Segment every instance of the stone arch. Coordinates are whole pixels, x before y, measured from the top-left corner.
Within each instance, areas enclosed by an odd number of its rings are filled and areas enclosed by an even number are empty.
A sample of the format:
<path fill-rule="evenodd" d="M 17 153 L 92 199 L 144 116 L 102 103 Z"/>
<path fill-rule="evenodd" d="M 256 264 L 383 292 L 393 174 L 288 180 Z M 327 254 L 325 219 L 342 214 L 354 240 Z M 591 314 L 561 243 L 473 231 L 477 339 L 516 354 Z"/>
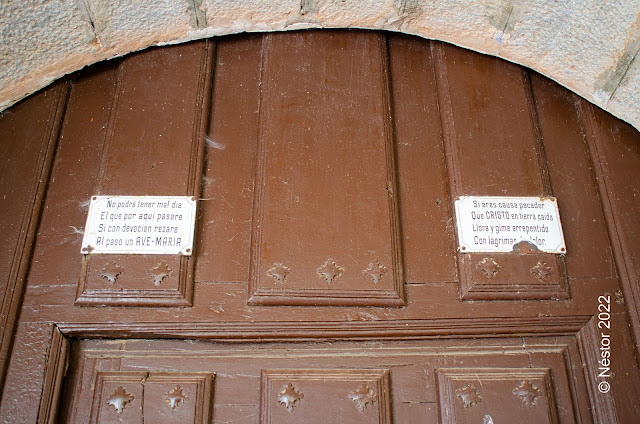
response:
<path fill-rule="evenodd" d="M 534 69 L 638 128 L 640 124 L 640 66 L 635 59 L 640 47 L 640 1 L 602 3 L 595 0 L 576 2 L 536 2 L 532 0 L 488 0 L 481 2 L 458 0 L 259 0 L 228 1 L 214 0 L 165 0 L 158 2 L 135 0 L 35 0 L 28 2 L 5 2 L 0 9 L 0 110 L 62 76 L 90 64 L 155 45 L 172 44 L 208 37 L 242 32 L 291 30 L 310 28 L 360 28 L 390 30 L 448 42 L 476 51 L 496 56 Z"/>

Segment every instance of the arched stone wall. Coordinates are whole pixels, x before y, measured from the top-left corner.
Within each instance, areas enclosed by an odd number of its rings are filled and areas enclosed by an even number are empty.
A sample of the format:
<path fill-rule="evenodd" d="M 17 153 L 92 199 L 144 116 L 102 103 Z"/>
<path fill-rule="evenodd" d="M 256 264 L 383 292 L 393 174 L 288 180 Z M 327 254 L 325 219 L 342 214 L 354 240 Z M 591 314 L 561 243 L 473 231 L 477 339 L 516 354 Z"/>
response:
<path fill-rule="evenodd" d="M 635 59 L 640 48 L 640 0 L 623 1 L 581 0 L 561 1 L 537 0 L 235 0 L 30 0 L 0 3 L 0 110 L 5 108 L 63 75 L 92 63 L 155 45 L 170 44 L 219 35 L 253 31 L 274 31 L 330 27 L 382 29 L 418 35 L 422 37 L 441 40 L 527 66 L 551 78 L 620 118 L 640 128 L 640 66 Z"/>

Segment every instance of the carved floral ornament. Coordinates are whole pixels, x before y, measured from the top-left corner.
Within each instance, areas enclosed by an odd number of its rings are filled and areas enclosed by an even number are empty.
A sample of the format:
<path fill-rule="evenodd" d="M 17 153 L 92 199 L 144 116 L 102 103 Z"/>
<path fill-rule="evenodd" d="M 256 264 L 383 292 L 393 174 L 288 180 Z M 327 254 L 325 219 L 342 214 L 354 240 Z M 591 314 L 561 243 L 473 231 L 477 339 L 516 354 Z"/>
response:
<path fill-rule="evenodd" d="M 345 269 L 340 266 L 332 259 L 328 258 L 322 266 L 317 269 L 317 273 L 326 280 L 327 284 L 331 284 L 334 280 L 342 275 Z"/>
<path fill-rule="evenodd" d="M 100 277 L 106 279 L 109 283 L 114 284 L 119 276 L 124 272 L 124 268 L 119 265 L 114 261 L 109 261 L 111 262 L 106 263 L 101 272 Z"/>
<path fill-rule="evenodd" d="M 187 396 L 184 392 L 182 388 L 178 385 L 169 392 L 165 394 L 165 401 L 169 406 L 172 410 L 178 407 L 189 398 Z"/>
<path fill-rule="evenodd" d="M 542 392 L 528 380 L 524 380 L 512 390 L 512 393 L 522 401 L 524 405 L 530 406 L 536 404 L 536 400 L 542 395 Z M 459 388 L 455 391 L 455 396 L 461 399 L 465 408 L 469 408 L 479 403 L 482 399 L 475 387 L 471 384 L 467 384 L 466 386 Z"/>
<path fill-rule="evenodd" d="M 538 261 L 536 265 L 529 270 L 540 282 L 544 282 L 544 281 L 553 274 L 552 269 L 544 262 Z"/>
<path fill-rule="evenodd" d="M 459 397 L 462 401 L 465 408 L 469 408 L 479 403 L 482 399 L 476 390 L 476 388 L 472 384 L 468 384 L 464 387 L 460 388 L 455 391 L 456 397 Z"/>
<path fill-rule="evenodd" d="M 359 411 L 363 413 L 367 405 L 375 403 L 377 396 L 373 390 L 368 387 L 366 383 L 362 383 L 360 387 L 349 394 L 349 398 L 355 402 Z"/>
<path fill-rule="evenodd" d="M 127 392 L 123 386 L 119 386 L 111 395 L 108 399 L 106 403 L 113 406 L 118 414 L 122 413 L 127 405 L 135 399 L 135 398 L 132 394 Z"/>
<path fill-rule="evenodd" d="M 172 270 L 166 262 L 163 261 L 147 273 L 152 277 L 153 277 L 153 281 L 154 285 L 159 286 L 163 280 L 171 275 Z"/>
<path fill-rule="evenodd" d="M 517 387 L 513 389 L 512 393 L 520 399 L 526 405 L 534 405 L 538 397 L 542 396 L 542 392 L 536 387 L 528 380 L 524 380 Z"/>
<path fill-rule="evenodd" d="M 113 406 L 118 414 L 122 414 L 128 404 L 135 400 L 135 396 L 128 392 L 123 386 L 119 386 L 110 396 L 106 401 L 107 404 Z M 188 397 L 180 385 L 178 385 L 164 395 L 164 400 L 171 409 L 175 409 L 181 406 L 188 398 Z"/>
<path fill-rule="evenodd" d="M 332 258 L 328 258 L 316 271 L 319 277 L 321 278 L 329 284 L 334 282 L 345 273 L 345 269 Z M 387 272 L 387 268 L 376 259 L 368 264 L 367 268 L 362 271 L 362 274 L 367 275 L 371 278 L 374 284 L 378 283 L 382 280 L 383 276 Z M 272 267 L 267 270 L 266 274 L 280 284 L 284 284 L 290 274 L 290 268 L 282 263 L 276 261 Z"/>
<path fill-rule="evenodd" d="M 279 394 L 278 398 L 278 402 L 284 405 L 288 412 L 293 412 L 294 409 L 299 401 L 304 398 L 304 394 L 300 392 L 295 389 L 292 383 L 288 383 L 286 387 Z"/>
<path fill-rule="evenodd" d="M 362 383 L 359 387 L 348 394 L 349 399 L 355 402 L 357 409 L 363 413 L 368 405 L 373 404 L 377 401 L 377 395 L 366 383 Z M 284 405 L 288 412 L 293 412 L 298 405 L 300 401 L 304 398 L 304 394 L 294 387 L 292 383 L 288 383 L 286 387 L 279 393 L 277 399 L 280 404 Z"/>
<path fill-rule="evenodd" d="M 386 272 L 386 267 L 382 266 L 379 261 L 375 260 L 369 264 L 368 268 L 362 271 L 364 275 L 369 275 L 372 279 L 375 285 L 382 279 L 382 277 Z"/>
<path fill-rule="evenodd" d="M 276 263 L 267 271 L 267 275 L 271 277 L 281 284 L 285 283 L 286 279 L 290 272 L 290 269 L 281 263 Z"/>
<path fill-rule="evenodd" d="M 476 266 L 485 276 L 488 280 L 494 277 L 501 267 L 498 264 L 493 258 L 484 257 Z"/>

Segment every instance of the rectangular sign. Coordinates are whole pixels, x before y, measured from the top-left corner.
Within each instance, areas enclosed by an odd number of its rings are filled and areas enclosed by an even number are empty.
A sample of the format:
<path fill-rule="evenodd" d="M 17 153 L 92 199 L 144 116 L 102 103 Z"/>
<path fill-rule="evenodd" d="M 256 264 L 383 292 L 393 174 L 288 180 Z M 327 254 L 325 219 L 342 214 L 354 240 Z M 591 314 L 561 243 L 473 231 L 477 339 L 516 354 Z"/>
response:
<path fill-rule="evenodd" d="M 86 254 L 145 254 L 192 255 L 196 207 L 195 197 L 179 196 L 92 196 L 82 244 L 81 253 Z"/>
<path fill-rule="evenodd" d="M 566 250 L 556 198 L 526 197 L 505 197 L 463 196 L 455 201 L 456 219 L 460 251 L 467 253 L 480 252 L 510 252 L 518 250 L 518 246 L 543 252 L 565 254 Z"/>

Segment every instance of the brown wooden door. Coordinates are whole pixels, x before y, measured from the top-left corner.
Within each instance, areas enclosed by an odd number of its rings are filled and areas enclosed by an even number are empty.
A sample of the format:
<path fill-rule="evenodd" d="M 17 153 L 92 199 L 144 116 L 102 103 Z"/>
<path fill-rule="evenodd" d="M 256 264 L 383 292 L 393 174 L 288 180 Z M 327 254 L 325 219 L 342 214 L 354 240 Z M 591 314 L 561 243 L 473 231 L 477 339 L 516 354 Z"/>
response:
<path fill-rule="evenodd" d="M 631 324 L 635 324 L 638 256 L 629 244 L 640 232 L 637 190 L 640 180 L 640 137 L 637 131 L 601 112 L 545 78 L 504 61 L 414 37 L 366 31 L 309 31 L 230 37 L 150 50 L 93 66 L 11 109 L 0 118 L 2 145 L 2 238 L 11 249 L 3 255 L 3 353 L 13 346 L 6 372 L 0 415 L 5 422 L 256 423 L 633 423 L 639 419 L 640 378 Z M 195 252 L 191 257 L 147 255 L 81 255 L 80 247 L 89 199 L 94 195 L 186 195 L 199 197 Z M 535 252 L 467 254 L 457 250 L 453 201 L 463 195 L 557 197 L 567 246 L 566 256 Z"/>

